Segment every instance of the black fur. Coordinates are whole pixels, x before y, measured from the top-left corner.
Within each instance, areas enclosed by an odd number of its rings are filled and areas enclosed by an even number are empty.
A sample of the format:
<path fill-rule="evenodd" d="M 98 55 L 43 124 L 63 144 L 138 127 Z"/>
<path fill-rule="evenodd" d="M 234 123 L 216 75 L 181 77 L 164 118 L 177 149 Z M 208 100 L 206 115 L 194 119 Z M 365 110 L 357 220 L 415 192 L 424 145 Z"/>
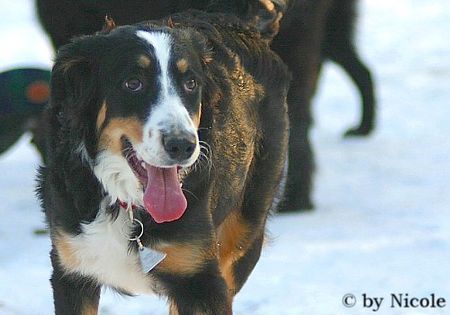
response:
<path fill-rule="evenodd" d="M 90 34 L 100 29 L 105 15 L 110 15 L 120 24 L 130 23 L 152 18 L 159 18 L 168 14 L 189 8 L 232 13 L 255 25 L 264 36 L 269 40 L 279 32 L 279 36 L 275 37 L 272 47 L 288 65 L 293 74 L 293 80 L 288 99 L 291 129 L 288 178 L 286 189 L 286 199 L 280 204 L 279 211 L 292 211 L 312 208 L 311 192 L 314 168 L 314 159 L 309 137 L 309 130 L 312 124 L 310 108 L 322 62 L 326 60 L 331 60 L 342 66 L 358 87 L 362 100 L 362 117 L 359 125 L 351 128 L 344 134 L 348 136 L 362 136 L 370 134 L 374 127 L 375 119 L 375 103 L 373 83 L 370 72 L 359 57 L 356 51 L 353 38 L 357 0 L 225 0 L 181 1 L 120 1 L 122 0 L 92 2 L 88 0 L 73 1 L 65 0 L 37 0 L 39 15 L 56 48 L 70 40 L 75 35 Z M 272 3 L 275 7 L 269 11 L 262 3 Z M 280 23 L 278 14 L 282 14 L 283 18 Z"/>
<path fill-rule="evenodd" d="M 137 53 L 145 50 L 135 34 L 138 29 L 170 33 L 174 39 L 175 55 L 180 47 L 187 51 L 189 64 L 200 62 L 202 116 L 199 131 L 200 140 L 208 144 L 211 167 L 195 167 L 182 181 L 189 207 L 180 219 L 169 223 L 157 224 L 145 209 L 137 209 L 135 215 L 145 226 L 142 242 L 150 247 L 163 243 L 201 246 L 203 256 L 199 257 L 201 266 L 194 271 L 177 273 L 160 265 L 150 272 L 160 294 L 167 295 L 172 306 L 181 314 L 231 314 L 231 298 L 239 291 L 259 258 L 267 216 L 278 188 L 287 152 L 288 124 L 286 100 L 290 77 L 284 63 L 269 48 L 258 32 L 232 16 L 191 11 L 161 21 L 122 27 L 92 36 L 82 37 L 60 49 L 52 74 L 50 106 L 45 115 L 48 133 L 47 153 L 49 162 L 40 171 L 40 185 L 39 194 L 50 228 L 54 246 L 51 255 L 54 270 L 52 278 L 56 314 L 80 314 L 86 307 L 92 310 L 97 308 L 101 283 L 94 277 L 83 276 L 71 270 L 61 257 L 57 244 L 60 232 L 73 236 L 83 233 L 80 224 L 92 222 L 98 213 L 101 201 L 107 194 L 92 171 L 89 160 L 95 161 L 99 151 L 99 135 L 102 129 L 96 131 L 96 119 L 103 101 L 109 105 L 104 125 L 112 117 L 127 117 L 132 114 L 142 120 L 152 103 L 152 94 L 158 87 L 152 85 L 152 76 L 144 78 L 150 92 L 139 98 L 121 98 L 116 81 L 129 70 Z M 231 288 L 224 278 L 221 262 L 222 239 L 228 237 L 237 244 L 229 249 L 231 253 L 243 251 L 231 264 L 231 272 L 235 285 Z M 233 216 L 239 218 L 243 233 L 234 234 L 222 229 Z M 119 211 L 126 211 L 114 205 L 107 210 L 112 221 L 116 219 Z M 85 143 L 89 158 L 83 158 L 78 149 L 81 142 Z M 131 242 L 131 253 L 136 251 L 136 243 Z M 187 105 L 197 102 L 188 100 Z"/>

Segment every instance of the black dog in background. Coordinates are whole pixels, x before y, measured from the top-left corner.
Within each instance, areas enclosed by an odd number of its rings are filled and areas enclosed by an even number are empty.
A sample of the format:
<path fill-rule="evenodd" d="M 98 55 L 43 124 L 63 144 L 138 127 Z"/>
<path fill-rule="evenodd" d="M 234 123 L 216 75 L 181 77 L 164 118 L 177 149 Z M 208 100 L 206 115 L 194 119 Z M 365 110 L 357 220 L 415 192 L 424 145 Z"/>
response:
<path fill-rule="evenodd" d="M 72 37 L 84 34 L 91 34 L 101 29 L 105 16 L 110 16 L 120 25 L 158 18 L 188 9 L 195 9 L 233 13 L 253 24 L 269 39 L 279 32 L 273 41 L 272 47 L 289 67 L 293 75 L 293 79 L 288 97 L 290 123 L 289 164 L 285 198 L 280 207 L 280 211 L 295 211 L 301 209 L 311 209 L 313 205 L 310 196 L 314 167 L 313 154 L 309 139 L 309 130 L 312 123 L 310 104 L 314 93 L 322 62 L 328 59 L 341 65 L 358 87 L 362 100 L 362 118 L 360 124 L 346 132 L 346 136 L 367 136 L 374 128 L 375 104 L 373 85 L 370 72 L 360 59 L 355 49 L 353 40 L 357 0 L 189 0 L 185 1 L 175 0 L 136 0 L 132 1 L 116 0 L 77 0 L 37 0 L 38 12 L 42 23 L 52 40 L 55 49 L 69 42 Z"/>

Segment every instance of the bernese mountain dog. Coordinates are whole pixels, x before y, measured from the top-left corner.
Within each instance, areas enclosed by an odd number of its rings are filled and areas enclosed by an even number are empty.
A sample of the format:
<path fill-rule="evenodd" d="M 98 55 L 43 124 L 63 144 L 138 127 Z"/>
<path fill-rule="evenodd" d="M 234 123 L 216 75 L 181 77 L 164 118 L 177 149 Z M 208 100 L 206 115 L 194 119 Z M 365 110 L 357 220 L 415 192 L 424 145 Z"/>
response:
<path fill-rule="evenodd" d="M 52 243 L 51 256 L 53 271 L 51 279 L 56 314 L 96 314 L 102 285 L 126 294 L 155 293 L 168 298 L 171 314 L 232 314 L 232 299 L 242 287 L 258 260 L 264 242 L 266 221 L 279 186 L 287 152 L 288 126 L 286 100 L 290 76 L 286 66 L 254 29 L 233 16 L 190 11 L 162 20 L 117 27 L 110 21 L 104 30 L 94 35 L 81 37 L 60 49 L 52 71 L 50 104 L 45 113 L 48 162 L 40 170 L 38 193 L 49 225 Z"/>

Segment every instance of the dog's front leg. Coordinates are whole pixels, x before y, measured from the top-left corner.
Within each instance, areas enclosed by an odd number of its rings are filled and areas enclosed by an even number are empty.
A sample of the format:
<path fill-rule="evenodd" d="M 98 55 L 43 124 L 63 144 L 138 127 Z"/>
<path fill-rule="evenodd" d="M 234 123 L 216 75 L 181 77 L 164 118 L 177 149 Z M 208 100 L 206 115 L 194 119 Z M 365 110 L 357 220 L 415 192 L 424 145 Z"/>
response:
<path fill-rule="evenodd" d="M 56 315 L 96 315 L 98 312 L 98 306 L 101 288 L 95 281 L 89 278 L 79 275 L 65 272 L 55 250 L 53 249 L 50 254 L 53 267 L 53 272 L 51 282 L 53 289 L 55 312 Z"/>
<path fill-rule="evenodd" d="M 232 315 L 230 300 L 228 296 L 226 284 L 220 274 L 216 263 L 206 266 L 201 272 L 191 275 L 178 276 L 170 275 L 166 275 L 169 285 L 169 298 L 171 302 L 170 311 L 171 315 Z"/>
<path fill-rule="evenodd" d="M 219 269 L 216 256 L 209 250 L 195 246 L 183 245 L 164 249 L 168 255 L 158 268 L 155 275 L 163 285 L 170 302 L 170 315 L 232 315 L 231 300 L 229 296 L 228 289 Z"/>

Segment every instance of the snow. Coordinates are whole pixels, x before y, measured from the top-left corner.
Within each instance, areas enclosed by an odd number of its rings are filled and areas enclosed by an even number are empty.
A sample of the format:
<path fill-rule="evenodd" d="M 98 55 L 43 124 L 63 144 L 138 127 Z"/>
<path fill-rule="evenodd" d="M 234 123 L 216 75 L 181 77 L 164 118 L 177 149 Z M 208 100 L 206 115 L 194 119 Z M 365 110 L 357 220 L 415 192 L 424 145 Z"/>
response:
<path fill-rule="evenodd" d="M 317 207 L 313 212 L 274 216 L 269 223 L 270 239 L 256 268 L 234 303 L 235 314 L 276 315 L 318 314 L 322 315 L 375 313 L 362 305 L 362 294 L 389 299 L 391 293 L 407 293 L 411 296 L 428 297 L 433 293 L 450 303 L 450 140 L 450 45 L 448 38 L 450 27 L 450 2 L 437 0 L 380 0 L 376 1 L 362 0 L 358 34 L 359 50 L 373 70 L 376 79 L 379 104 L 379 117 L 376 133 L 368 139 L 342 139 L 343 130 L 358 121 L 359 103 L 355 89 L 343 72 L 331 63 L 324 70 L 314 108 L 315 125 L 312 136 L 318 166 L 314 195 Z M 51 272 L 49 257 L 50 242 L 47 235 L 34 235 L 33 230 L 44 227 L 44 218 L 34 197 L 35 175 L 39 159 L 26 134 L 7 154 L 0 157 L 0 190 L 2 198 L 0 212 L 0 314 L 29 315 L 50 314 L 53 310 L 51 290 L 48 280 Z M 12 67 L 33 65 L 50 67 L 52 50 L 33 13 L 33 2 L 29 0 L 10 2 L 0 0 L 0 71 Z M 109 290 L 102 295 L 100 314 L 167 314 L 166 302 L 154 296 L 123 298 Z M 387 300 L 376 314 L 450 314 L 450 306 L 440 309 L 391 309 Z M 354 308 L 345 308 L 341 301 L 345 293 L 353 293 L 358 301 Z"/>

